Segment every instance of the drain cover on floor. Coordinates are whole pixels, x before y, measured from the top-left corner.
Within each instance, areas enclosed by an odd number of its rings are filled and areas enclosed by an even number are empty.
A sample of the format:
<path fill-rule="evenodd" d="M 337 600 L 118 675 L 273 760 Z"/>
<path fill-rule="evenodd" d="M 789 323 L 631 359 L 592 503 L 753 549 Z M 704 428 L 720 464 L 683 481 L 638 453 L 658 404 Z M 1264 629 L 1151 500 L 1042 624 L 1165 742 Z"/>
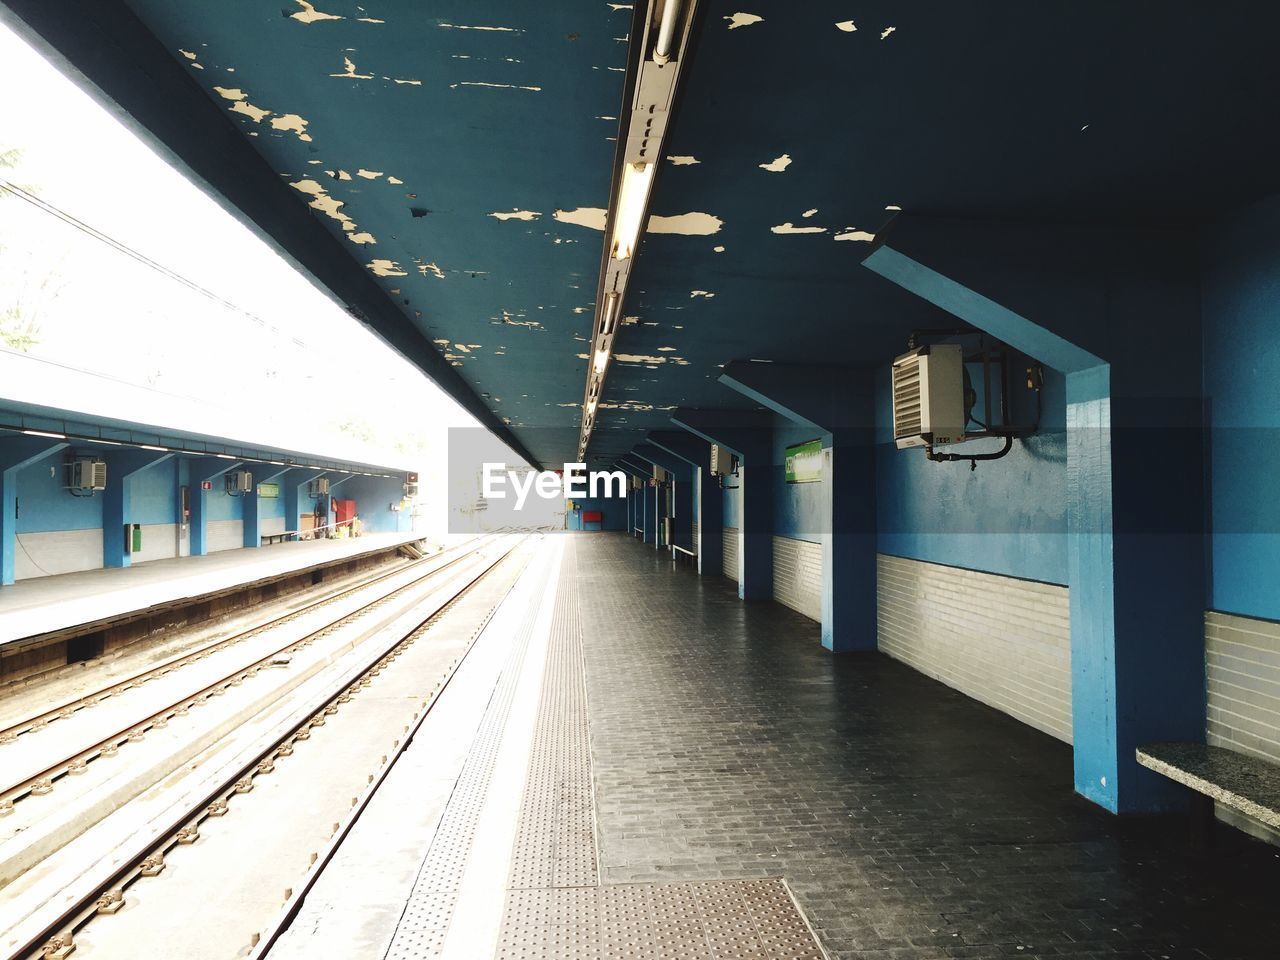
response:
<path fill-rule="evenodd" d="M 781 879 L 767 879 L 663 884 L 627 884 L 590 887 L 510 890 L 497 952 L 498 960 L 728 960 L 820 960 L 825 956 Z"/>

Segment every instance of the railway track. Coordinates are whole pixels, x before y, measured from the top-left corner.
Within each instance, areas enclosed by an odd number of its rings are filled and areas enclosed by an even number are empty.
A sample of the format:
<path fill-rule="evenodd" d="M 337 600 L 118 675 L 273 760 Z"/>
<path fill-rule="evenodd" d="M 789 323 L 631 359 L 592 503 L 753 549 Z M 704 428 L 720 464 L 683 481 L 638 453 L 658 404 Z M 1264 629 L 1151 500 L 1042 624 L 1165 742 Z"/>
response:
<path fill-rule="evenodd" d="M 388 580 L 400 580 L 392 589 L 298 638 L 292 638 L 248 663 L 237 664 L 208 683 L 141 716 L 110 728 L 91 742 L 58 753 L 39 769 L 24 771 L 24 776 L 0 786 L 0 817 L 13 811 L 15 804 L 27 798 L 51 793 L 60 778 L 83 773 L 91 762 L 116 755 L 120 747 L 198 706 L 329 634 L 402 597 L 484 549 L 490 539 L 480 544 L 464 544 L 456 556 L 437 555 L 344 589 L 270 621 L 179 656 L 13 726 L 8 730 L 29 733 L 44 729 L 53 721 L 41 717 L 69 718 L 84 709 L 253 638 L 258 637 L 344 600 L 353 600 Z M 12 743 L 19 737 L 16 733 L 7 742 Z M 0 745 L 6 742 L 0 733 Z"/>
<path fill-rule="evenodd" d="M 448 548 L 437 554 L 383 571 L 356 583 L 343 586 L 284 614 L 164 659 L 86 694 L 67 699 L 53 706 L 0 726 L 0 746 L 14 742 L 24 734 L 42 730 L 59 719 L 69 719 L 82 710 L 147 683 L 229 647 L 256 637 L 395 577 L 402 576 L 406 571 L 425 565 L 433 571 L 446 569 L 480 545 L 471 541 Z M 453 557 L 444 563 L 439 563 L 447 557 Z"/>
<path fill-rule="evenodd" d="M 19 920 L 7 943 L 9 958 L 63 958 L 74 952 L 77 931 L 99 914 L 113 914 L 124 905 L 126 888 L 140 878 L 157 876 L 165 869 L 165 856 L 177 846 L 193 843 L 199 837 L 201 824 L 230 812 L 236 798 L 252 791 L 256 779 L 273 773 L 277 765 L 356 696 L 498 569 L 509 562 L 525 538 L 511 538 L 485 547 L 496 547 L 487 555 L 476 549 L 450 563 L 450 568 L 471 557 L 475 565 L 458 568 L 457 575 L 438 587 L 422 605 L 398 616 L 396 627 L 354 649 L 339 678 L 318 698 L 308 702 L 303 713 L 272 734 L 247 757 L 221 772 L 216 782 L 179 808 L 169 810 L 130 837 L 131 848 L 94 864 L 80 874 L 72 888 L 47 901 L 44 909 Z M 448 670 L 423 699 L 417 717 L 422 717 L 453 674 Z M 478 622 L 465 649 L 452 666 L 456 666 L 499 605 L 499 598 Z M 412 722 L 404 727 L 405 744 L 416 727 Z M 380 778 L 370 774 L 368 791 L 375 789 Z M 389 752 L 393 757 L 403 744 L 398 738 Z M 352 808 L 358 811 L 362 797 L 352 797 Z M 384 754 L 381 765 L 390 766 Z"/>

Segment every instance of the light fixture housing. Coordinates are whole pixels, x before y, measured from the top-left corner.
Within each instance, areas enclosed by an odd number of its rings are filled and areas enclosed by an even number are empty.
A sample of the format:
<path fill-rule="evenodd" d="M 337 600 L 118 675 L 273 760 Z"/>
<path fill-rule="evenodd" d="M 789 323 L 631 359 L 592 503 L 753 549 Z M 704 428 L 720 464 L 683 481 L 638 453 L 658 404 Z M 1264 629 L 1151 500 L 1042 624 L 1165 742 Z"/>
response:
<path fill-rule="evenodd" d="M 629 162 L 624 164 L 614 221 L 612 255 L 615 260 L 627 260 L 634 254 L 645 217 L 655 164 L 651 163 L 635 163 Z"/>

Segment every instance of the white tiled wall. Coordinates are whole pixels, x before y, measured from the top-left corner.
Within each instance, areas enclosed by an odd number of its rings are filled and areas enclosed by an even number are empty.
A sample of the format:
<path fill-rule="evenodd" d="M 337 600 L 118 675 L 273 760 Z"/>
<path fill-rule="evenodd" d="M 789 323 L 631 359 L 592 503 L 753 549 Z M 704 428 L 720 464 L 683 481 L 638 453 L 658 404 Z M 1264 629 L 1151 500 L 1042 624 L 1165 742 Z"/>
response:
<path fill-rule="evenodd" d="M 103 541 L 101 528 L 27 533 L 18 534 L 15 561 L 15 576 L 16 580 L 102 568 L 103 564 Z"/>
<path fill-rule="evenodd" d="M 738 528 L 724 527 L 722 533 L 722 568 L 724 575 L 737 582 L 738 578 L 738 555 L 739 533 Z"/>
<path fill-rule="evenodd" d="M 822 568 L 821 545 L 812 542 L 775 536 L 773 540 L 773 594 L 775 600 L 812 619 L 821 621 L 821 594 Z"/>
<path fill-rule="evenodd" d="M 878 642 L 881 651 L 970 696 L 1068 743 L 1072 737 L 1068 588 L 889 556 L 878 556 Z"/>
<path fill-rule="evenodd" d="M 1210 611 L 1205 616 L 1207 699 L 1207 739 L 1210 743 L 1280 763 L 1280 624 Z"/>
<path fill-rule="evenodd" d="M 177 524 L 143 524 L 142 529 L 142 549 L 132 554 L 130 563 L 139 563 L 154 560 L 177 557 Z"/>
<path fill-rule="evenodd" d="M 211 553 L 233 549 L 239 549 L 243 547 L 243 524 L 241 520 L 224 520 L 222 521 L 209 521 L 207 527 L 207 545 L 206 552 Z"/>

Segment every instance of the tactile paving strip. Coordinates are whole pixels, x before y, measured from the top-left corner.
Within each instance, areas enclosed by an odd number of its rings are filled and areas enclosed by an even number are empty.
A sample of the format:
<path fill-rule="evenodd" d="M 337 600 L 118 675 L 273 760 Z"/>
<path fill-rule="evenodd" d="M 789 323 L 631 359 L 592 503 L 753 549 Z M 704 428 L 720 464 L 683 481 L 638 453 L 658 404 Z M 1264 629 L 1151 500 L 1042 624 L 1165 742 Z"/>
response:
<path fill-rule="evenodd" d="M 510 891 L 497 952 L 499 960 L 749 960 L 822 960 L 825 956 L 781 879 L 776 878 L 663 884 L 634 884 Z"/>
<path fill-rule="evenodd" d="M 585 677 L 574 550 L 571 544 L 565 553 L 528 775 L 514 850 L 506 904 L 496 952 L 497 960 L 821 960 L 826 956 L 781 878 L 660 884 L 624 884 L 599 886 Z"/>
<path fill-rule="evenodd" d="M 471 850 L 476 828 L 485 800 L 514 693 L 533 631 L 535 617 L 530 615 L 513 644 L 460 775 L 418 874 L 411 894 L 386 954 L 387 960 L 421 960 L 440 956 L 457 901 L 458 891 Z"/>
<path fill-rule="evenodd" d="M 595 829 L 587 721 L 585 680 L 576 576 L 571 550 L 565 556 L 554 610 L 545 671 L 522 807 L 513 850 L 510 888 L 559 887 L 593 885 L 597 882 Z"/>

